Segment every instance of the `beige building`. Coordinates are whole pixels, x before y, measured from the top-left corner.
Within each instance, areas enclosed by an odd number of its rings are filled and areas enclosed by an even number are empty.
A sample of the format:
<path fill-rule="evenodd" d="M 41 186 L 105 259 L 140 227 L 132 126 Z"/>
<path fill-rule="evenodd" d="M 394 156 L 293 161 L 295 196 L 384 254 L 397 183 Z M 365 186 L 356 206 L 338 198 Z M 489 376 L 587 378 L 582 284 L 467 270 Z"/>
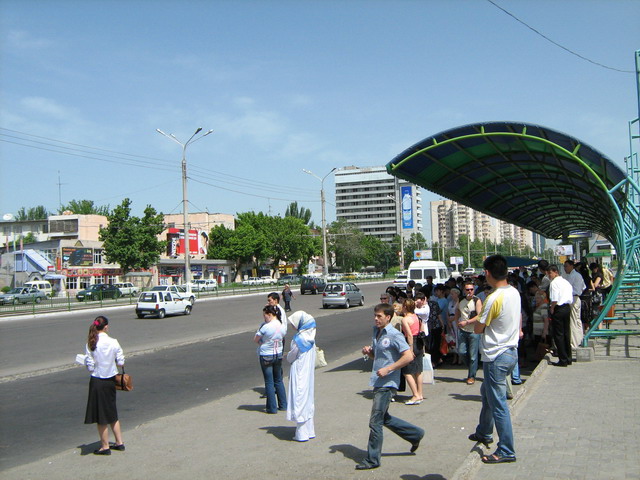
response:
<path fill-rule="evenodd" d="M 454 248 L 460 235 L 469 235 L 471 241 L 478 240 L 486 240 L 495 243 L 503 243 L 505 239 L 513 239 L 519 248 L 529 247 L 538 250 L 540 239 L 530 231 L 494 218 L 451 200 L 430 201 L 432 241 L 446 248 Z"/>

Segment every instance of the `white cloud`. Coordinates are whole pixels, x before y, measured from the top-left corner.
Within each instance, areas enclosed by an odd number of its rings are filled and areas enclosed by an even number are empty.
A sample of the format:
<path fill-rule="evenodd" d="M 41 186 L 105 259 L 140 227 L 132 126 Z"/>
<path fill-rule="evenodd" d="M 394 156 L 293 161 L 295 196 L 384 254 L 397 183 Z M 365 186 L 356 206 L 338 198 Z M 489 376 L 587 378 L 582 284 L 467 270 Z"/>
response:
<path fill-rule="evenodd" d="M 67 108 L 62 106 L 53 100 L 42 97 L 24 97 L 20 103 L 22 107 L 28 110 L 33 114 L 51 117 L 52 119 L 68 121 L 73 120 L 77 120 L 78 114 L 74 109 Z"/>
<path fill-rule="evenodd" d="M 28 32 L 20 30 L 10 30 L 7 35 L 8 45 L 10 49 L 17 49 L 21 50 L 34 49 L 40 49 L 47 48 L 53 45 L 52 41 L 48 39 L 35 37 Z"/>

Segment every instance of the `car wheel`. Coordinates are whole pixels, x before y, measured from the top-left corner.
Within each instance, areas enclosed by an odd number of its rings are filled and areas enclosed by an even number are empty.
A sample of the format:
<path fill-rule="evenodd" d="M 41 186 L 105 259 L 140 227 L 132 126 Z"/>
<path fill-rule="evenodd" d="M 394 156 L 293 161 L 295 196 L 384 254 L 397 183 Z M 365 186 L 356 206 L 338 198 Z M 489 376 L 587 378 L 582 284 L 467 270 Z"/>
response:
<path fill-rule="evenodd" d="M 317 293 L 317 289 L 313 289 L 312 292 L 313 295 L 316 295 Z"/>
<path fill-rule="evenodd" d="M 166 310 L 162 309 L 158 312 L 158 317 L 159 319 L 163 319 L 165 316 L 165 311 Z"/>
<path fill-rule="evenodd" d="M 361 297 L 360 301 L 359 306 L 364 306 L 364 296 L 361 296 Z"/>
<path fill-rule="evenodd" d="M 13 302 L 14 305 L 18 305 L 19 303 L 19 301 L 16 297 L 13 301 Z"/>
<path fill-rule="evenodd" d="M 350 307 L 350 303 L 348 299 L 345 302 L 344 308 L 349 309 Z"/>
<path fill-rule="evenodd" d="M 328 305 L 327 304 L 323 304 L 323 308 L 326 309 L 328 309 Z"/>
<path fill-rule="evenodd" d="M 41 303 L 42 299 L 40 297 L 36 297 L 35 299 L 35 303 L 39 303 L 37 304 Z"/>
<path fill-rule="evenodd" d="M 192 307 L 190 306 L 186 306 L 185 309 L 184 314 L 186 315 L 190 315 L 192 310 Z"/>
<path fill-rule="evenodd" d="M 195 297 L 193 296 L 192 295 L 189 299 L 190 304 L 193 305 L 195 302 Z"/>
<path fill-rule="evenodd" d="M 141 313 L 138 313 L 137 316 L 137 318 L 141 319 L 145 317 L 145 315 Z"/>

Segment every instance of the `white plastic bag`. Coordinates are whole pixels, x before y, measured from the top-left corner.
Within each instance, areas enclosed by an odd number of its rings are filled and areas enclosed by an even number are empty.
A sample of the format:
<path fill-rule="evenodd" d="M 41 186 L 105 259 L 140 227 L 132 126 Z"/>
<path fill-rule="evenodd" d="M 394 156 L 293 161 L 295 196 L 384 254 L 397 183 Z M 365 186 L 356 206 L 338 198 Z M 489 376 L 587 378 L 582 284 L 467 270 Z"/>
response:
<path fill-rule="evenodd" d="M 423 357 L 423 367 L 422 380 L 423 384 L 435 384 L 434 372 L 433 367 L 431 361 L 431 354 L 425 353 Z"/>

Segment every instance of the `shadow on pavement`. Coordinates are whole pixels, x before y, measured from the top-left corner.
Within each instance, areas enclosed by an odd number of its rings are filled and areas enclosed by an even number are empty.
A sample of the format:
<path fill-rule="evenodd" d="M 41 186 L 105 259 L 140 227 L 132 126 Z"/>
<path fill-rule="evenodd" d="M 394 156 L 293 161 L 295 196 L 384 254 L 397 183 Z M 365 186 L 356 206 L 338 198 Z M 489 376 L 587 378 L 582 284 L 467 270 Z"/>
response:
<path fill-rule="evenodd" d="M 93 443 L 79 445 L 75 448 L 79 448 L 81 456 L 85 456 L 88 455 L 93 454 L 93 452 L 101 447 L 101 443 L 102 442 L 98 441 Z"/>
<path fill-rule="evenodd" d="M 448 480 L 443 476 L 439 474 L 430 474 L 423 476 L 419 476 L 411 474 L 405 474 L 407 475 L 402 475 L 399 477 L 403 480 Z"/>
<path fill-rule="evenodd" d="M 273 435 L 275 437 L 279 440 L 286 441 L 294 441 L 296 427 L 282 426 L 270 426 L 266 427 L 260 427 L 260 430 L 265 430 L 269 434 Z"/>
<path fill-rule="evenodd" d="M 261 405 L 240 405 L 236 408 L 239 410 L 262 412 L 266 409 L 264 404 L 259 404 Z"/>
<path fill-rule="evenodd" d="M 468 395 L 453 393 L 452 393 L 448 395 L 451 397 L 455 400 L 466 401 L 470 401 L 481 402 L 482 400 L 481 396 L 479 395 Z"/>
<path fill-rule="evenodd" d="M 341 372 L 346 371 L 361 371 L 363 372 L 371 370 L 371 364 L 368 362 L 364 362 L 362 358 L 357 359 L 352 361 L 335 368 L 326 371 L 325 373 Z"/>
<path fill-rule="evenodd" d="M 349 444 L 340 444 L 338 445 L 333 445 L 329 447 L 329 453 L 334 453 L 338 452 L 342 453 L 344 457 L 352 460 L 355 462 L 359 462 L 366 457 L 367 453 L 366 451 Z"/>

